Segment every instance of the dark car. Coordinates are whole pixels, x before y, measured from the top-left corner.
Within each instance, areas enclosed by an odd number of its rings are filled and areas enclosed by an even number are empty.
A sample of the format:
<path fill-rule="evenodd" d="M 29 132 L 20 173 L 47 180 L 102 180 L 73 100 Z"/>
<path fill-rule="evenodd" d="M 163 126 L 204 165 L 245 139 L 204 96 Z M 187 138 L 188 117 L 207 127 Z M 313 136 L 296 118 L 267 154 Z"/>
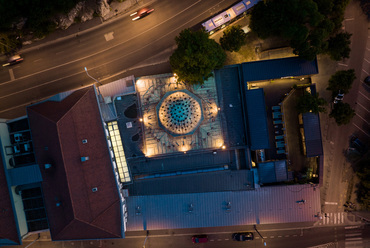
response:
<path fill-rule="evenodd" d="M 370 86 L 370 76 L 368 76 L 364 79 L 364 83 Z"/>
<path fill-rule="evenodd" d="M 135 12 L 130 15 L 130 16 L 134 17 L 132 19 L 133 21 L 136 20 L 140 19 L 148 15 L 154 11 L 155 10 L 148 7 L 144 7 L 146 8 L 143 8 Z"/>
<path fill-rule="evenodd" d="M 254 236 L 252 232 L 243 232 L 241 233 L 233 233 L 232 235 L 232 239 L 235 241 L 250 241 L 254 239 Z"/>
<path fill-rule="evenodd" d="M 206 235 L 196 235 L 192 236 L 192 242 L 195 243 L 204 243 L 208 242 L 208 236 Z"/>
<path fill-rule="evenodd" d="M 3 67 L 8 66 L 14 65 L 19 63 L 23 61 L 23 58 L 18 54 L 19 55 L 14 55 L 10 57 L 7 61 L 7 62 L 2 65 Z"/>

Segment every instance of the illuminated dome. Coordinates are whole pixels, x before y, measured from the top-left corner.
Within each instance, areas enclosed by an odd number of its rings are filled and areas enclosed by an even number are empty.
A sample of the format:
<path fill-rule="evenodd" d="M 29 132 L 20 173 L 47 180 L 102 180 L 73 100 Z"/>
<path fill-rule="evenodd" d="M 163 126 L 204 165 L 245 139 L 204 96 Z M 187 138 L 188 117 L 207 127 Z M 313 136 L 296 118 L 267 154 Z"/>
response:
<path fill-rule="evenodd" d="M 177 136 L 193 134 L 194 132 L 199 126 L 203 120 L 201 100 L 191 92 L 187 90 L 180 90 L 178 91 L 167 92 L 161 100 L 156 107 L 159 125 L 160 127 L 172 135 Z"/>

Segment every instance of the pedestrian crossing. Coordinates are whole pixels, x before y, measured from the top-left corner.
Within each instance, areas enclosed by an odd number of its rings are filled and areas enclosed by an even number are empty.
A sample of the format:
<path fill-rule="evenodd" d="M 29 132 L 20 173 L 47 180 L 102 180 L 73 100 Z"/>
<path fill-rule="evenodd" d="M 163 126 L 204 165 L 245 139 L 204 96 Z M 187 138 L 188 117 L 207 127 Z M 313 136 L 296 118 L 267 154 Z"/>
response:
<path fill-rule="evenodd" d="M 322 215 L 322 219 L 320 220 L 319 225 L 342 225 L 344 224 L 347 217 L 347 213 L 345 212 L 338 212 L 336 213 L 325 213 Z"/>
<path fill-rule="evenodd" d="M 362 229 L 361 229 L 357 226 L 349 226 L 345 227 L 345 241 L 344 239 L 345 248 L 360 248 L 364 247 L 364 243 L 362 237 Z"/>

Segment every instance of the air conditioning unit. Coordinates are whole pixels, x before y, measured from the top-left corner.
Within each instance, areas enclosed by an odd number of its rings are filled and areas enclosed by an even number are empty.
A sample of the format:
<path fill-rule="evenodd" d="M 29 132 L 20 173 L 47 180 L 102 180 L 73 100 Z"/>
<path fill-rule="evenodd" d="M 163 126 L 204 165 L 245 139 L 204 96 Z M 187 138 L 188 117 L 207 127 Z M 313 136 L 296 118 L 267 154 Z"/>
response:
<path fill-rule="evenodd" d="M 89 157 L 85 156 L 86 157 L 81 157 L 81 162 L 84 162 L 89 160 Z"/>

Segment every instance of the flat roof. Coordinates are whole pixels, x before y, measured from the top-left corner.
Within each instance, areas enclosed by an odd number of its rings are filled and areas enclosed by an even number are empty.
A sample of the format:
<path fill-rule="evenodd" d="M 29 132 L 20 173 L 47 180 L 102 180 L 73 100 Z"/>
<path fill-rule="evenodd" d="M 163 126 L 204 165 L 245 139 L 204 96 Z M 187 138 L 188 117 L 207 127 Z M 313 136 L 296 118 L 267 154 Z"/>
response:
<path fill-rule="evenodd" d="M 259 89 L 246 90 L 245 94 L 246 96 L 247 114 L 247 118 L 249 133 L 251 150 L 266 149 L 270 148 L 269 135 L 267 121 L 267 115 L 263 89 L 259 87 Z"/>
<path fill-rule="evenodd" d="M 127 231 L 157 230 L 166 229 L 193 228 L 263 224 L 287 223 L 294 222 L 309 222 L 318 221 L 314 215 L 321 211 L 320 198 L 320 191 L 309 185 L 288 185 L 286 186 L 264 187 L 255 190 L 241 191 L 230 191 L 203 193 L 137 196 L 132 196 L 127 199 L 127 210 L 128 216 Z"/>
<path fill-rule="evenodd" d="M 268 60 L 264 60 L 242 63 L 243 77 L 244 84 L 246 82 L 266 80 L 282 78 L 283 77 L 299 76 L 317 74 L 318 70 L 317 60 L 316 58 L 312 61 L 308 61 L 298 57 L 290 57 L 288 58 L 284 58 Z"/>

